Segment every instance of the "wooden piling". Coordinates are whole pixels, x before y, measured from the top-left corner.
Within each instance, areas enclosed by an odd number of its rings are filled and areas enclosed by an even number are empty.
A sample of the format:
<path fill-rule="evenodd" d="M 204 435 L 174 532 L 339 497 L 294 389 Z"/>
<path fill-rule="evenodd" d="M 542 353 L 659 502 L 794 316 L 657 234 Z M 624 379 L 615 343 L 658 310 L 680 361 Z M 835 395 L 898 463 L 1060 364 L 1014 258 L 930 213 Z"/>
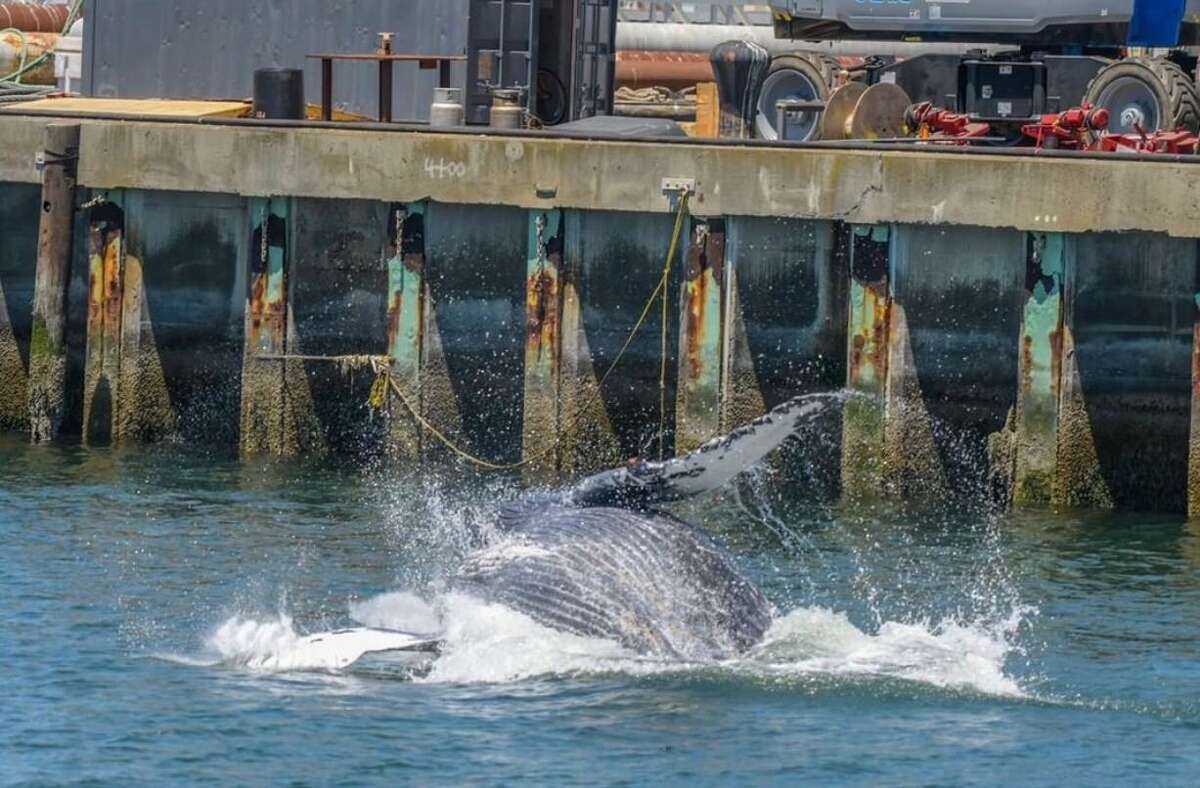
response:
<path fill-rule="evenodd" d="M 75 207 L 74 202 L 80 134 L 79 124 L 51 124 L 45 127 L 41 212 L 40 216 L 30 358 L 29 411 L 31 440 L 35 443 L 48 443 L 58 437 L 64 419 L 66 375 L 65 314 L 70 272 Z"/>

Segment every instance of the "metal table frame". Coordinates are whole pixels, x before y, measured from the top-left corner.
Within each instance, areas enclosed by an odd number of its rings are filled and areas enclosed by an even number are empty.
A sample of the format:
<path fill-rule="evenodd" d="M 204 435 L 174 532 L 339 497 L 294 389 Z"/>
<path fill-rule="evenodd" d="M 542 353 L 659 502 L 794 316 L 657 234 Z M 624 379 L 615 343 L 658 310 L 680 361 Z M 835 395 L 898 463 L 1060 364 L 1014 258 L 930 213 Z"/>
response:
<path fill-rule="evenodd" d="M 450 65 L 454 62 L 466 61 L 466 57 L 462 55 L 436 55 L 395 53 L 339 54 L 308 54 L 309 59 L 319 59 L 321 63 L 321 81 L 322 87 L 321 120 L 332 121 L 333 107 L 333 61 L 377 62 L 379 66 L 379 87 L 378 120 L 383 123 L 392 123 L 393 66 L 397 62 L 416 62 L 421 70 L 439 69 L 439 87 L 450 87 Z"/>

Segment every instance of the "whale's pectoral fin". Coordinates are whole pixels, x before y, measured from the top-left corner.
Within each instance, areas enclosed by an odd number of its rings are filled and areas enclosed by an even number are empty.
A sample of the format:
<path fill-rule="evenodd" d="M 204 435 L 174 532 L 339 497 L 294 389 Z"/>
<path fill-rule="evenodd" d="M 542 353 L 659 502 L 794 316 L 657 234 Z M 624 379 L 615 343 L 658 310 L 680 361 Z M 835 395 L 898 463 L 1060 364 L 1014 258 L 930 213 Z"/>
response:
<path fill-rule="evenodd" d="M 688 455 L 660 462 L 641 462 L 595 475 L 580 482 L 568 494 L 569 502 L 579 506 L 621 506 L 634 507 L 679 500 L 718 488 L 757 463 L 815 419 L 846 400 L 850 393 L 840 393 L 803 395 L 790 400 L 749 424 L 721 437 L 713 439 Z"/>
<path fill-rule="evenodd" d="M 367 655 L 391 652 L 431 652 L 440 650 L 441 642 L 438 638 L 395 631 L 369 628 L 350 629 L 312 634 L 298 639 L 287 648 L 255 661 L 252 667 L 273 670 L 337 670 L 348 667 Z"/>

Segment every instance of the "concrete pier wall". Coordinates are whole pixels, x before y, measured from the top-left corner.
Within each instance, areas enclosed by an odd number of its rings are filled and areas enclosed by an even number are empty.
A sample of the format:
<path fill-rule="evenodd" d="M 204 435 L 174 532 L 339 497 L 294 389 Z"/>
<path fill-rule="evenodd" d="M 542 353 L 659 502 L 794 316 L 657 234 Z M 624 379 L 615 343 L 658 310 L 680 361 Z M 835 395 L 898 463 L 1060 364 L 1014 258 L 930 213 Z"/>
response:
<path fill-rule="evenodd" d="M 839 423 L 822 425 L 782 465 L 822 497 L 939 499 L 958 493 L 1012 506 L 1197 510 L 1200 492 L 1196 439 L 1197 225 L 1175 200 L 1192 199 L 1193 164 L 1047 157 L 1037 165 L 1062 177 L 1140 191 L 1125 213 L 1086 196 L 1056 207 L 1061 184 L 1042 173 L 1028 190 L 1028 158 L 891 151 L 769 149 L 342 130 L 95 121 L 84 121 L 68 329 L 73 408 L 64 431 L 92 444 L 181 440 L 231 455 L 388 457 L 392 463 L 447 459 L 462 452 L 542 481 L 573 476 L 633 458 L 687 450 L 797 394 L 849 386 L 872 396 L 849 402 Z M 0 159 L 0 429 L 25 431 L 39 197 L 38 172 L 10 149 Z M 696 187 L 672 249 L 678 196 L 661 190 L 666 177 L 691 177 Z M 37 150 L 39 119 L 0 117 L 16 146 Z M 999 199 L 1009 181 L 1023 186 L 1023 200 Z"/>
<path fill-rule="evenodd" d="M 28 397 L 28 377 L 35 267 L 40 197 L 39 187 L 29 184 L 0 184 L 0 429 L 18 431 L 28 428 L 28 408 L 23 403 Z"/>
<path fill-rule="evenodd" d="M 904 225 L 893 229 L 892 290 L 887 406 L 896 412 L 884 448 L 893 464 L 894 482 L 909 493 L 938 496 L 957 490 L 976 495 L 975 485 L 987 476 L 987 435 L 1002 429 L 1015 399 L 1019 348 L 1014 339 L 1019 333 L 1025 271 L 1025 234 L 1001 229 Z"/>
<path fill-rule="evenodd" d="M 1187 490 L 1187 466 L 1191 405 L 1191 362 L 1198 246 L 1194 240 L 1127 234 L 1086 234 L 1074 239 L 1074 276 L 1068 291 L 1073 330 L 1075 396 L 1069 418 L 1086 422 L 1070 428 L 1077 435 L 1089 430 L 1097 464 L 1085 486 L 1088 491 L 1077 503 L 1140 509 L 1164 507 L 1176 511 L 1185 509 Z"/>

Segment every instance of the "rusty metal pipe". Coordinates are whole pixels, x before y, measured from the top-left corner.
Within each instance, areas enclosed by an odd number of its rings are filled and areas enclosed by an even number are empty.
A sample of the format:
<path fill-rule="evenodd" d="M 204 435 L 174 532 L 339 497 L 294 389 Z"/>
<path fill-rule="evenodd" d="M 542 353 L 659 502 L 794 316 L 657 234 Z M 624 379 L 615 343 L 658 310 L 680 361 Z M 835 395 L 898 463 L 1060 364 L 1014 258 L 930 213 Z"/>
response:
<path fill-rule="evenodd" d="M 32 5 L 13 3 L 0 3 L 0 28 L 13 28 L 26 32 L 61 33 L 65 27 L 70 11 L 69 5 Z"/>
<path fill-rule="evenodd" d="M 615 79 L 618 87 L 638 88 L 659 86 L 677 90 L 693 86 L 699 83 L 715 81 L 711 63 L 706 53 L 673 52 L 620 52 L 617 56 Z"/>

